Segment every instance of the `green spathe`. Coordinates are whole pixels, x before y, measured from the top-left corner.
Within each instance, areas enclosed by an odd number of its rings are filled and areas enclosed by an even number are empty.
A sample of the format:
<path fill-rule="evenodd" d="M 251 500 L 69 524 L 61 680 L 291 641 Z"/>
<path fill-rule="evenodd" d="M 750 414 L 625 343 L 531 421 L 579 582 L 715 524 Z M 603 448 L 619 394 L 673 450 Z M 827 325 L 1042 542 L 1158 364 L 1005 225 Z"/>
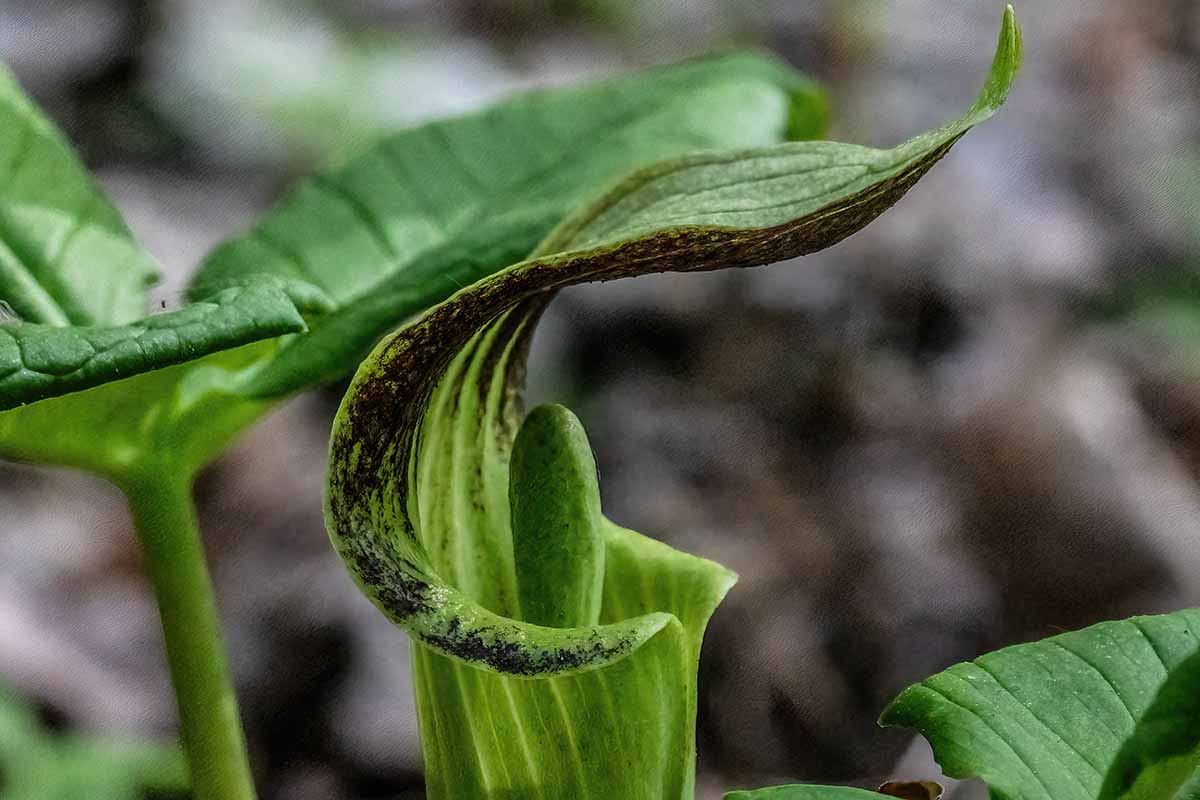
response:
<path fill-rule="evenodd" d="M 546 596 L 547 569 L 515 539 L 513 524 L 526 525 L 526 510 L 512 508 L 511 500 L 538 496 L 541 470 L 511 463 L 523 416 L 521 397 L 527 345 L 540 313 L 560 286 L 661 271 L 690 271 L 765 264 L 822 249 L 859 230 L 903 196 L 971 127 L 989 118 L 1004 100 L 1020 63 L 1020 37 L 1011 9 L 1006 13 L 993 68 L 976 104 L 961 118 L 888 151 L 828 142 L 798 142 L 689 156 L 640 170 L 560 224 L 526 260 L 479 280 L 379 344 L 359 368 L 334 422 L 325 515 L 332 542 L 365 595 L 416 639 L 415 675 L 429 798 L 687 799 L 693 795 L 696 667 L 704 626 L 734 577 L 726 570 L 604 521 L 603 585 L 598 624 L 546 628 L 522 616 L 525 593 Z M 569 508 L 591 518 L 594 477 L 583 467 L 585 459 L 560 453 L 566 460 L 564 510 L 546 512 L 553 523 Z M 583 619 L 582 605 L 571 610 L 541 620 Z M 560 415 L 547 434 L 562 437 L 570 422 Z M 525 531 L 526 541 L 554 541 L 551 533 Z M 568 436 L 559 448 L 579 449 L 582 439 Z M 587 542 L 595 529 L 590 523 L 575 530 Z"/>

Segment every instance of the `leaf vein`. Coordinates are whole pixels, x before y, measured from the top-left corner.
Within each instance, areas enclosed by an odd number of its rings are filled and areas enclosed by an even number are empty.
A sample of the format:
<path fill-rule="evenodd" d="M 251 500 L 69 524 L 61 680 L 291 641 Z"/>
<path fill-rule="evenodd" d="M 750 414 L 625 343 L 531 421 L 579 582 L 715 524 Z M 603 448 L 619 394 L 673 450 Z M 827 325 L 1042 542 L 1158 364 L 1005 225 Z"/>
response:
<path fill-rule="evenodd" d="M 1024 703 L 1016 694 L 1000 677 L 995 671 L 979 660 L 971 662 L 990 677 L 994 683 L 998 686 L 1021 708 L 1027 711 L 1029 715 L 1056 739 L 1064 744 L 1099 778 L 1103 777 L 1101 769 L 1094 764 L 1071 742 L 1037 713 L 1030 704 Z M 1071 773 L 1079 783 L 1088 790 L 1088 783 L 1075 774 L 1074 768 L 1069 764 L 1057 753 L 1047 748 L 1048 752 L 1061 764 L 1066 772 Z"/>

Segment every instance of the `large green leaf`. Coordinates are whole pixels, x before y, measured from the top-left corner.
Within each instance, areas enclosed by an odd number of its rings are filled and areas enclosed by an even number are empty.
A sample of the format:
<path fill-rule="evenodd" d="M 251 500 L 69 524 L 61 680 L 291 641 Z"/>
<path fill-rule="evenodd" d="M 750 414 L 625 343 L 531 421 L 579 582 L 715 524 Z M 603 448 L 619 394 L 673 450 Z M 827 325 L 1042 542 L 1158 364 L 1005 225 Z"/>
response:
<path fill-rule="evenodd" d="M 860 229 L 895 202 L 972 126 L 990 117 L 1004 100 L 1021 60 L 1020 34 L 1009 9 L 991 74 L 977 102 L 962 118 L 889 151 L 820 141 L 690 156 L 640 171 L 556 228 L 529 259 L 473 284 L 379 344 L 361 365 L 334 421 L 326 512 L 331 539 L 360 587 L 383 612 L 417 639 L 415 673 L 430 798 L 688 798 L 693 781 L 696 658 L 705 621 L 732 579 L 725 570 L 602 521 L 584 459 L 564 465 L 537 452 L 586 453 L 582 434 L 560 416 L 540 414 L 539 425 L 558 417 L 559 446 L 513 456 L 522 421 L 521 396 L 527 343 L 541 311 L 559 286 L 667 270 L 684 271 L 764 264 L 824 248 Z M 592 581 L 589 565 L 568 566 L 570 553 L 604 561 L 599 619 L 586 620 L 591 603 L 572 601 L 574 627 L 544 627 L 524 617 L 526 593 L 550 592 L 547 564 L 516 562 L 537 555 L 515 540 L 530 522 L 523 509 L 539 496 L 552 507 L 546 512 L 563 537 L 599 537 L 602 556 L 587 541 L 563 540 L 558 561 L 563 581 Z M 586 596 L 587 588 L 569 585 L 560 597 Z"/>
<path fill-rule="evenodd" d="M 246 377 L 266 363 L 278 348 L 278 340 L 268 340 L 214 353 L 203 358 L 0 412 L 0 456 L 14 460 L 79 468 L 111 479 L 124 486 L 129 481 L 136 481 L 144 471 L 177 471 L 181 475 L 192 475 L 218 455 L 228 441 L 271 407 L 268 401 L 248 401 L 239 390 Z"/>
<path fill-rule="evenodd" d="M 735 54 L 689 61 L 587 86 L 548 90 L 523 95 L 483 112 L 407 130 L 384 139 L 344 165 L 303 181 L 248 233 L 221 246 L 208 258 L 194 281 L 194 294 L 203 294 L 209 284 L 262 272 L 298 278 L 323 288 L 340 306 L 307 336 L 297 340 L 247 389 L 261 396 L 277 396 L 349 374 L 378 338 L 404 319 L 524 256 L 569 212 L 626 173 L 662 159 L 709 148 L 750 147 L 819 134 L 824 128 L 824 100 L 813 84 L 774 59 L 755 54 Z"/>
<path fill-rule="evenodd" d="M 1200 609 L 1109 623 L 1031 643 L 1010 647 L 955 666 L 905 691 L 883 712 L 882 723 L 915 728 L 928 738 L 945 773 L 955 778 L 983 778 L 996 800 L 1184 800 L 1196 790 L 1184 788 L 1200 767 Z"/>

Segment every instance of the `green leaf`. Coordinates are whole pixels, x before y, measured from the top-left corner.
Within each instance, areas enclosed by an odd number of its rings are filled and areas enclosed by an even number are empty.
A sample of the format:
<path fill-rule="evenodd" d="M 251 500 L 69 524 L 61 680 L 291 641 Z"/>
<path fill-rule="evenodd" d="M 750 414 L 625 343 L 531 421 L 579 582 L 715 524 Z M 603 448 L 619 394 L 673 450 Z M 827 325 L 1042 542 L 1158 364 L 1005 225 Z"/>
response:
<path fill-rule="evenodd" d="M 116 209 L 100 193 L 64 138 L 23 93 L 12 74 L 0 64 L 0 296 L 23 320 L 50 325 L 119 325 L 133 321 L 144 314 L 144 289 L 156 280 L 159 273 L 148 255 L 136 244 Z"/>
<path fill-rule="evenodd" d="M 1180 790 L 1200 767 L 1200 646 L 1191 656 L 1170 670 L 1150 706 L 1139 719 L 1133 733 L 1125 742 L 1107 773 L 1100 795 L 1101 800 L 1115 800 L 1126 797 L 1145 798 L 1184 796 Z M 1200 627 L 1194 624 L 1200 620 L 1199 616 L 1191 621 L 1189 631 L 1194 638 L 1200 639 Z"/>
<path fill-rule="evenodd" d="M 209 462 L 238 433 L 270 408 L 270 402 L 247 400 L 240 391 L 242 383 L 272 357 L 279 347 L 279 340 L 266 340 L 212 354 L 200 359 L 0 412 L 0 455 L 11 460 L 73 467 L 109 478 L 123 486 L 146 470 L 178 470 L 180 474 L 193 474 Z"/>
<path fill-rule="evenodd" d="M 185 792 L 188 786 L 187 768 L 177 746 L 105 737 L 93 734 L 53 735 L 42 728 L 32 710 L 6 688 L 0 686 L 0 795 L 6 800 L 45 800 L 49 798 L 88 798 L 92 800 L 140 800 L 146 791 L 175 795 Z"/>
<path fill-rule="evenodd" d="M 1200 364 L 1200 359 L 1194 346 L 1200 335 L 1200 270 L 1196 264 L 1184 265 L 1163 265 L 1142 271 L 1095 298 L 1083 308 L 1082 321 L 1090 324 L 1119 325 L 1155 346 L 1155 356 L 1169 370 L 1195 374 Z"/>
<path fill-rule="evenodd" d="M 788 785 L 748 791 L 737 791 L 724 794 L 725 800 L 881 800 L 882 794 L 858 788 L 805 785 Z"/>
<path fill-rule="evenodd" d="M 321 310 L 321 298 L 312 288 L 261 277 L 251 284 L 230 287 L 179 310 L 150 316 L 122 326 L 73 326 L 65 327 L 19 322 L 0 324 L 0 411 L 196 359 L 214 352 L 307 329 L 300 311 Z"/>
<path fill-rule="evenodd" d="M 306 328 L 299 309 L 321 308 L 321 297 L 313 288 L 263 277 L 248 285 L 224 289 L 206 300 L 126 326 L 56 328 L 26 323 L 0 325 L 0 406 L 0 455 L 7 459 L 80 468 L 107 477 L 124 486 L 146 470 L 177 470 L 192 475 L 215 457 L 235 435 L 268 410 L 270 403 L 247 398 L 240 387 L 278 351 L 282 334 Z"/>
<path fill-rule="evenodd" d="M 1178 794 L 1178 800 L 1200 800 L 1200 770 L 1196 771 Z"/>
<path fill-rule="evenodd" d="M 381 336 L 408 317 L 524 256 L 570 211 L 631 170 L 700 149 L 760 146 L 823 129 L 825 102 L 814 85 L 775 60 L 757 54 L 735 54 L 689 61 L 587 86 L 548 90 L 521 95 L 483 112 L 403 131 L 382 140 L 345 164 L 303 181 L 248 233 L 219 247 L 206 261 L 194 282 L 194 294 L 203 294 L 209 284 L 262 272 L 301 279 L 321 287 L 338 304 L 338 311 L 322 320 L 310 335 L 294 341 L 248 390 L 260 396 L 279 396 L 348 374 Z"/>
<path fill-rule="evenodd" d="M 878 791 L 872 792 L 856 788 L 807 785 L 787 785 L 748 791 L 729 792 L 725 796 L 725 800 L 872 800 L 878 800 L 883 796 L 904 798 L 908 800 L 940 800 L 943 794 L 942 786 L 926 781 L 889 781 L 881 786 Z"/>
<path fill-rule="evenodd" d="M 164 444 L 162 425 L 188 416 L 178 401 L 186 399 L 193 407 L 203 394 L 194 375 L 221 378 L 213 390 L 230 388 L 220 372 L 203 367 L 166 373 L 178 381 L 192 375 L 185 386 L 166 383 L 164 376 L 143 374 L 306 329 L 303 313 L 327 310 L 329 301 L 314 287 L 272 276 L 259 276 L 213 288 L 211 295 L 178 311 L 145 316 L 146 288 L 158 275 L 150 259 L 136 243 L 115 209 L 95 186 L 63 137 L 23 94 L 10 73 L 0 65 L 0 231 L 0 299 L 17 317 L 0 321 L 0 427 L 0 454 L 10 457 L 111 470 L 134 461 L 134 444 Z M 213 452 L 212 443 L 229 432 L 216 428 L 207 443 L 198 423 L 170 441 L 188 453 Z M 221 422 L 262 406 L 227 390 L 230 408 L 208 409 Z M 251 350 L 264 355 L 269 346 Z"/>
<path fill-rule="evenodd" d="M 903 692 L 883 713 L 882 724 L 914 727 L 929 739 L 945 773 L 953 778 L 983 778 L 996 800 L 1182 800 L 1189 795 L 1184 787 L 1200 767 L 1200 610 L 1187 610 L 1168 615 L 1102 623 L 1087 629 L 1004 649 L 953 667 Z"/>
<path fill-rule="evenodd" d="M 542 310 L 561 286 L 666 270 L 686 271 L 763 264 L 818 250 L 860 229 L 902 196 L 970 127 L 989 117 L 1004 100 L 1020 61 L 1020 38 L 1011 9 L 1006 14 L 994 66 L 979 100 L 962 118 L 889 151 L 819 141 L 689 156 L 640 171 L 553 230 L 532 257 L 473 284 L 379 344 L 361 365 L 336 417 L 332 437 L 326 520 L 332 541 L 360 587 L 378 607 L 416 639 L 415 675 L 430 798 L 689 798 L 693 783 L 696 660 L 704 625 L 733 578 L 719 566 L 679 552 L 596 517 L 595 483 L 587 474 L 583 434 L 563 414 L 536 414 L 541 431 L 514 453 L 522 422 L 521 394 L 527 344 Z M 604 563 L 598 624 L 545 628 L 524 616 L 527 598 L 544 599 L 556 593 L 536 547 L 513 541 L 528 525 L 559 527 L 562 551 Z M 589 623 L 591 568 L 560 569 L 570 608 L 561 618 L 534 610 L 541 621 Z M 554 546 L 546 531 L 531 532 L 542 548 Z M 590 549 L 598 534 L 604 542 L 602 557 Z M 530 515 L 526 501 L 550 506 Z M 561 566 L 569 555 L 545 556 Z"/>

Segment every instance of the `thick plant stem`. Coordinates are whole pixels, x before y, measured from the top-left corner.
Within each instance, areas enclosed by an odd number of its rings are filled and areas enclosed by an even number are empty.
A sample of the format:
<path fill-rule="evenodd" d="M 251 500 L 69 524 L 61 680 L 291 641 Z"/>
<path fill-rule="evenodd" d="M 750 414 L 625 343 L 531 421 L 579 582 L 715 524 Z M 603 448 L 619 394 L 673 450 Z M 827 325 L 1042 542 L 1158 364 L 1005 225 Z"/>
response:
<path fill-rule="evenodd" d="M 145 554 L 146 569 L 157 597 L 170 670 L 177 698 L 183 746 L 188 759 L 194 800 L 252 800 L 255 796 L 236 699 L 221 638 L 212 587 L 202 547 L 191 490 L 191 477 L 166 470 L 141 473 L 122 483 Z"/>

